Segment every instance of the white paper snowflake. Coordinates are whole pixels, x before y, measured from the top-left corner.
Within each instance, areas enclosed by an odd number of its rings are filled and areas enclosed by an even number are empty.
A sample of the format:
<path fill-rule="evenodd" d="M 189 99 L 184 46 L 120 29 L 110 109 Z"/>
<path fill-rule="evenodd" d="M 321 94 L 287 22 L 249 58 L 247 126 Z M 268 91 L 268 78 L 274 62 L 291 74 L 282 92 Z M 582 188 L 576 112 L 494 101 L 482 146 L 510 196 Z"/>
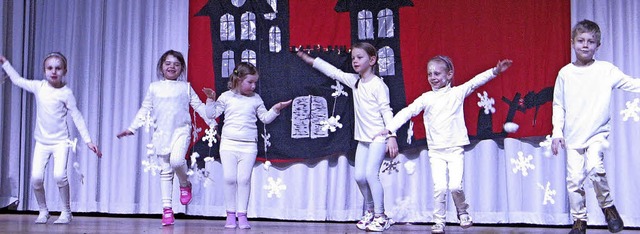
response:
<path fill-rule="evenodd" d="M 272 177 L 268 177 L 268 184 L 263 186 L 263 189 L 268 190 L 267 198 L 271 198 L 275 195 L 278 199 L 282 196 L 282 192 L 286 190 L 287 186 L 283 183 L 281 178 L 278 178 L 274 180 Z"/>
<path fill-rule="evenodd" d="M 80 167 L 79 163 L 78 162 L 74 162 L 73 165 L 73 167 L 75 171 L 79 176 L 81 183 L 82 184 L 84 184 L 84 175 L 81 170 Z"/>
<path fill-rule="evenodd" d="M 337 81 L 336 80 L 336 85 L 331 85 L 331 89 L 332 87 L 335 91 L 332 94 L 332 96 L 337 98 L 338 97 L 342 95 L 347 96 L 348 96 L 348 93 L 344 91 L 344 87 Z"/>
<path fill-rule="evenodd" d="M 199 153 L 194 151 L 191 155 L 190 157 L 191 161 L 190 169 L 191 168 L 192 168 L 196 167 L 197 161 L 197 157 L 198 159 L 200 157 Z"/>
<path fill-rule="evenodd" d="M 409 122 L 409 126 L 407 130 L 407 141 L 406 139 L 407 144 L 411 144 L 412 142 L 413 135 L 414 133 L 413 128 L 414 124 L 413 121 L 410 120 Z"/>
<path fill-rule="evenodd" d="M 487 114 L 491 113 L 495 113 L 496 109 L 494 107 L 495 101 L 493 98 L 489 98 L 488 95 L 489 94 L 485 91 L 484 90 L 482 94 L 478 93 L 477 94 L 477 95 L 480 99 L 479 103 L 478 101 L 478 106 L 484 108 L 484 113 Z"/>
<path fill-rule="evenodd" d="M 550 182 L 547 182 L 546 187 L 539 183 L 537 183 L 537 185 L 540 189 L 544 190 L 544 194 L 543 205 L 547 205 L 548 203 L 555 204 L 554 195 L 555 197 L 557 193 L 556 190 L 554 190 L 550 189 Z"/>
<path fill-rule="evenodd" d="M 197 142 L 197 139 L 199 134 L 202 130 L 202 128 L 196 126 L 195 124 L 196 123 L 192 124 L 192 141 L 193 143 Z"/>
<path fill-rule="evenodd" d="M 531 170 L 535 169 L 535 165 L 531 164 L 531 161 L 534 157 L 531 155 L 526 156 L 528 157 L 524 157 L 524 153 L 521 151 L 517 153 L 518 155 L 518 159 L 511 158 L 511 162 L 514 166 L 513 170 L 512 168 L 513 173 L 518 173 L 516 172 L 521 171 L 523 176 L 527 176 L 529 174 L 528 172 L 529 168 Z"/>
<path fill-rule="evenodd" d="M 213 157 L 205 157 L 204 160 L 205 164 L 205 168 L 199 168 L 195 165 L 192 162 L 192 168 L 187 171 L 187 175 L 192 179 L 189 180 L 193 181 L 197 181 L 202 183 L 203 187 L 207 187 L 214 181 L 211 176 L 211 173 L 207 170 L 207 166 L 211 162 L 215 161 Z"/>
<path fill-rule="evenodd" d="M 201 140 L 207 142 L 208 147 L 213 147 L 213 143 L 217 143 L 217 140 L 215 136 L 216 136 L 217 132 L 215 128 L 210 128 L 206 130 L 205 129 L 205 134 Z"/>
<path fill-rule="evenodd" d="M 147 112 L 145 116 L 141 118 L 142 122 L 142 126 L 146 127 L 145 128 L 145 132 L 149 132 L 152 127 L 154 128 L 157 126 L 155 122 L 155 120 L 151 115 L 151 111 Z"/>
<path fill-rule="evenodd" d="M 544 156 L 549 157 L 552 155 L 551 144 L 552 146 L 552 139 L 550 135 L 545 136 L 546 140 L 539 143 L 539 146 L 545 148 L 544 155 Z"/>
<path fill-rule="evenodd" d="M 270 137 L 271 137 L 270 133 L 266 133 L 266 129 L 264 134 L 261 134 L 261 138 L 262 136 L 264 143 L 264 147 L 266 153 L 268 148 L 269 147 L 271 146 Z"/>
<path fill-rule="evenodd" d="M 415 200 L 408 196 L 406 197 L 400 197 L 396 198 L 395 202 L 395 206 L 389 211 L 389 216 L 393 216 L 395 218 L 393 219 L 402 220 L 411 217 L 416 216 L 417 210 L 416 211 L 417 204 L 415 204 Z"/>
<path fill-rule="evenodd" d="M 404 167 L 407 173 L 407 174 L 411 175 L 414 174 L 414 173 L 416 169 L 416 163 L 415 163 L 412 161 L 408 161 L 404 163 Z"/>
<path fill-rule="evenodd" d="M 628 101 L 626 103 L 626 109 L 625 109 L 619 112 L 623 117 L 623 121 L 627 121 L 630 118 L 634 118 L 632 119 L 636 122 L 640 121 L 640 114 L 639 116 L 640 110 L 640 98 L 636 98 L 632 101 L 634 102 Z"/>
<path fill-rule="evenodd" d="M 264 170 L 268 171 L 272 164 L 269 160 L 266 160 L 263 165 Z"/>
<path fill-rule="evenodd" d="M 161 167 L 158 163 L 157 161 L 157 157 L 153 156 L 149 156 L 147 160 L 143 160 L 142 163 L 144 172 L 150 172 L 152 176 L 155 176 L 160 170 L 161 172 Z"/>
<path fill-rule="evenodd" d="M 341 117 L 339 115 L 329 117 L 327 120 L 320 121 L 320 123 L 322 126 L 322 131 L 326 131 L 328 130 L 332 132 L 334 132 L 338 129 L 336 128 L 342 128 L 343 126 L 339 121 Z"/>
<path fill-rule="evenodd" d="M 76 153 L 77 145 L 77 138 L 72 139 L 74 140 L 67 139 L 66 142 L 68 147 L 71 148 L 72 152 L 75 153 Z"/>

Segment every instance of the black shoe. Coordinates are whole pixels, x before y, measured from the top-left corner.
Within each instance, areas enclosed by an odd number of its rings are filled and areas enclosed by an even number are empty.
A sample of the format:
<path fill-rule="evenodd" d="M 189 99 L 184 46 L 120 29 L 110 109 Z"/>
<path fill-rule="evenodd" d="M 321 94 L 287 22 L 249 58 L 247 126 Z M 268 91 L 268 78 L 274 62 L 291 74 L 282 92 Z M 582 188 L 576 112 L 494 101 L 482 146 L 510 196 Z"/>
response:
<path fill-rule="evenodd" d="M 612 233 L 616 233 L 622 231 L 624 226 L 623 221 L 620 216 L 615 206 L 610 206 L 612 207 L 603 208 L 602 210 L 605 216 L 605 219 L 608 225 L 608 230 Z"/>
<path fill-rule="evenodd" d="M 587 224 L 587 222 L 583 220 L 575 220 L 572 228 L 569 234 L 586 234 Z"/>

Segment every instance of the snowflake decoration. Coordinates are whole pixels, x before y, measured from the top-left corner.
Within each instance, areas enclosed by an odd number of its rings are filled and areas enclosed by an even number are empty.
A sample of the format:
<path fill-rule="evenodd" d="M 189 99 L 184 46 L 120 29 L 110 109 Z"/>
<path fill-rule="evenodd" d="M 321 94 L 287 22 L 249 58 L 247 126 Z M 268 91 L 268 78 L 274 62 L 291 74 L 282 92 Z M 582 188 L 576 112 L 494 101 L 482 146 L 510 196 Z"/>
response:
<path fill-rule="evenodd" d="M 484 113 L 487 114 L 491 113 L 495 113 L 496 109 L 493 107 L 495 103 L 495 101 L 493 98 L 489 98 L 488 95 L 489 94 L 485 91 L 484 90 L 482 94 L 478 93 L 477 94 L 477 95 L 480 99 L 479 103 L 478 101 L 478 106 L 484 108 Z"/>
<path fill-rule="evenodd" d="M 416 168 L 416 163 L 415 163 L 412 161 L 408 161 L 404 163 L 404 167 L 407 173 L 407 174 L 411 175 L 415 172 Z"/>
<path fill-rule="evenodd" d="M 194 168 L 196 166 L 197 162 L 197 158 L 201 157 L 200 156 L 198 152 L 193 152 L 190 157 L 191 161 L 191 163 L 190 168 Z"/>
<path fill-rule="evenodd" d="M 213 143 L 217 143 L 217 140 L 215 136 L 216 136 L 217 132 L 215 128 L 210 128 L 206 130 L 205 131 L 205 136 L 203 136 L 202 141 L 204 141 L 208 142 L 207 145 L 211 148 L 213 145 Z"/>
<path fill-rule="evenodd" d="M 150 172 L 152 176 L 155 176 L 160 170 L 161 172 L 161 167 L 158 163 L 157 161 L 157 157 L 153 157 L 149 156 L 147 160 L 143 160 L 142 163 L 144 172 Z"/>
<path fill-rule="evenodd" d="M 528 174 L 528 170 L 531 169 L 531 170 L 535 169 L 535 165 L 531 164 L 531 160 L 533 159 L 533 155 L 528 155 L 525 159 L 524 154 L 521 150 L 520 152 L 516 153 L 518 154 L 518 159 L 511 158 L 511 163 L 514 164 L 514 168 L 512 169 L 513 173 L 517 173 L 518 171 L 522 171 L 522 176 L 527 176 Z"/>
<path fill-rule="evenodd" d="M 547 135 L 546 138 L 546 140 L 539 143 L 539 146 L 545 148 L 544 155 L 544 156 L 549 157 L 550 157 L 552 153 L 551 148 L 552 143 L 552 139 L 550 135 Z"/>
<path fill-rule="evenodd" d="M 153 144 L 150 143 L 146 145 L 147 150 L 146 153 L 149 156 L 155 155 L 155 149 Z"/>
<path fill-rule="evenodd" d="M 555 190 L 550 189 L 550 182 L 547 182 L 546 186 L 541 185 L 543 184 L 537 183 L 537 186 L 541 189 L 545 191 L 544 196 L 543 205 L 547 205 L 548 203 L 555 204 L 555 201 L 553 197 L 557 194 L 557 191 Z"/>
<path fill-rule="evenodd" d="M 202 128 L 198 127 L 194 124 L 192 124 L 192 141 L 193 143 L 197 142 L 197 139 L 199 134 L 202 130 Z"/>
<path fill-rule="evenodd" d="M 416 208 L 417 206 L 414 201 L 415 200 L 408 196 L 403 198 L 401 197 L 396 198 L 395 202 L 395 206 L 389 211 L 389 215 L 392 216 L 397 219 L 402 220 L 409 217 L 415 216 L 416 212 Z"/>
<path fill-rule="evenodd" d="M 634 102 L 628 101 L 626 103 L 626 109 L 625 109 L 619 112 L 623 117 L 623 121 L 627 121 L 630 118 L 634 118 L 632 119 L 636 122 L 640 121 L 640 114 L 639 116 L 640 110 L 640 98 L 636 98 L 632 101 Z"/>
<path fill-rule="evenodd" d="M 212 157 L 204 157 L 205 167 L 201 169 L 196 167 L 198 166 L 194 163 L 195 159 L 199 157 L 199 155 L 193 155 L 198 153 L 194 153 L 191 157 L 192 161 L 191 167 L 192 168 L 187 171 L 187 175 L 193 178 L 197 181 L 201 181 L 202 182 L 204 187 L 207 187 L 211 182 L 212 184 L 213 180 L 211 177 L 211 173 L 210 172 L 206 170 L 206 165 L 216 160 Z"/>
<path fill-rule="evenodd" d="M 272 164 L 269 160 L 266 160 L 263 165 L 264 170 L 267 171 L 268 171 Z"/>
<path fill-rule="evenodd" d="M 149 110 L 145 116 L 141 118 L 142 122 L 142 126 L 146 127 L 145 128 L 145 132 L 149 132 L 152 126 L 154 128 L 157 126 L 155 122 L 155 119 L 151 116 L 151 112 Z"/>
<path fill-rule="evenodd" d="M 281 178 L 277 178 L 275 181 L 272 177 L 268 177 L 268 184 L 263 186 L 263 189 L 268 190 L 267 198 L 271 198 L 275 195 L 277 198 L 281 198 L 282 194 L 282 192 L 286 190 L 287 186 L 283 183 Z"/>
<path fill-rule="evenodd" d="M 392 162 L 385 161 L 382 166 L 383 168 L 382 173 L 386 173 L 391 174 L 394 172 L 392 171 L 399 172 L 398 167 L 397 165 L 401 163 L 398 161 L 390 161 Z"/>
<path fill-rule="evenodd" d="M 407 130 L 407 141 L 406 139 L 407 144 L 411 144 L 412 142 L 413 135 L 414 133 L 413 128 L 414 124 L 413 121 L 409 121 L 409 126 Z"/>
<path fill-rule="evenodd" d="M 267 148 L 271 146 L 270 138 L 271 136 L 270 134 L 265 132 L 266 133 L 262 134 L 261 135 L 264 141 L 264 146 L 265 152 L 267 152 Z"/>
<path fill-rule="evenodd" d="M 79 163 L 78 162 L 74 162 L 73 165 L 73 167 L 75 171 L 79 176 L 80 178 L 81 184 L 84 184 L 84 174 L 81 172 Z"/>
<path fill-rule="evenodd" d="M 68 139 L 66 140 L 67 146 L 71 148 L 73 153 L 76 153 L 77 145 L 77 138 L 75 138 L 72 140 Z"/>
<path fill-rule="evenodd" d="M 344 91 L 344 86 L 342 85 L 337 81 L 336 80 L 336 85 L 331 85 L 331 89 L 332 88 L 336 91 L 334 91 L 331 96 L 336 97 L 336 98 L 342 95 L 347 96 L 348 96 L 348 93 Z"/>
<path fill-rule="evenodd" d="M 341 117 L 338 115 L 329 117 L 327 120 L 320 121 L 320 123 L 322 126 L 322 130 L 324 131 L 331 130 L 329 131 L 334 132 L 338 129 L 336 128 L 342 128 L 343 126 L 339 121 Z"/>

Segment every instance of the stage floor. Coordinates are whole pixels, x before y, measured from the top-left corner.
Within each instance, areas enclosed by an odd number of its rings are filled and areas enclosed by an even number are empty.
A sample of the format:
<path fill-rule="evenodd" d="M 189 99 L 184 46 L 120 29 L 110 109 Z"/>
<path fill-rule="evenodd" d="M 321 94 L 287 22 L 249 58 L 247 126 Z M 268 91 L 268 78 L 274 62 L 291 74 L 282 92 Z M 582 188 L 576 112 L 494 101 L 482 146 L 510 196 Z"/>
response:
<path fill-rule="evenodd" d="M 13 214 L 0 214 L 0 233 L 20 234 L 25 233 L 63 233 L 67 234 L 86 233 L 132 234 L 139 233 L 181 234 L 226 233 L 285 233 L 289 234 L 302 233 L 306 234 L 323 233 L 365 233 L 355 228 L 355 223 L 337 222 L 309 222 L 266 220 L 250 220 L 253 229 L 245 230 L 224 228 L 224 222 L 221 218 L 187 217 L 178 215 L 174 226 L 161 226 L 160 215 L 139 217 L 115 216 L 108 217 L 91 215 L 77 214 L 71 223 L 66 225 L 52 224 L 57 218 L 57 212 L 52 216 L 47 224 L 33 224 L 37 214 L 11 213 Z M 549 227 L 527 226 L 499 226 L 478 224 L 468 229 L 463 229 L 452 224 L 445 228 L 446 234 L 459 233 L 475 233 L 498 234 L 507 233 L 512 234 L 523 233 L 568 233 L 570 227 L 566 226 Z M 383 233 L 430 233 L 430 224 L 400 224 L 394 225 Z M 601 226 L 588 229 L 589 234 L 604 234 L 609 232 Z M 638 229 L 626 230 L 620 233 L 640 233 Z"/>

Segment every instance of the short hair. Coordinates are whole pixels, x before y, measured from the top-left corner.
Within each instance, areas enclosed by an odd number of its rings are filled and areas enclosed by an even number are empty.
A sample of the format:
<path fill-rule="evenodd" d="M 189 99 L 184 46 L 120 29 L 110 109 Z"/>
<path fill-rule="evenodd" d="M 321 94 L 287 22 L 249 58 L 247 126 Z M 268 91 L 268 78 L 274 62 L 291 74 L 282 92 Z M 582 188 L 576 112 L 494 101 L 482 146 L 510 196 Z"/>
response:
<path fill-rule="evenodd" d="M 186 65 L 183 54 L 182 53 L 174 50 L 168 50 L 162 55 L 158 61 L 157 66 L 157 75 L 159 79 L 163 79 L 164 75 L 162 71 L 162 65 L 168 56 L 171 55 L 173 56 L 181 63 L 182 67 L 180 74 L 177 76 L 181 77 L 184 73 L 186 70 Z"/>
<path fill-rule="evenodd" d="M 258 75 L 258 71 L 256 67 L 252 63 L 248 62 L 240 62 L 234 69 L 231 75 L 229 76 L 228 87 L 231 90 L 235 89 L 240 86 L 238 85 L 245 79 L 247 75 Z"/>
<path fill-rule="evenodd" d="M 571 39 L 573 40 L 578 34 L 588 32 L 593 33 L 595 37 L 598 47 L 601 43 L 601 32 L 600 28 L 597 23 L 594 22 L 586 19 L 584 19 L 576 24 L 573 28 L 572 31 L 572 35 Z"/>
<path fill-rule="evenodd" d="M 64 74 L 62 75 L 66 75 L 67 73 L 67 60 L 65 56 L 62 53 L 58 52 L 52 52 L 48 54 L 47 54 L 44 59 L 43 62 L 43 68 L 47 68 L 45 64 L 48 59 L 54 57 L 59 58 L 62 62 L 62 67 L 64 70 Z"/>

